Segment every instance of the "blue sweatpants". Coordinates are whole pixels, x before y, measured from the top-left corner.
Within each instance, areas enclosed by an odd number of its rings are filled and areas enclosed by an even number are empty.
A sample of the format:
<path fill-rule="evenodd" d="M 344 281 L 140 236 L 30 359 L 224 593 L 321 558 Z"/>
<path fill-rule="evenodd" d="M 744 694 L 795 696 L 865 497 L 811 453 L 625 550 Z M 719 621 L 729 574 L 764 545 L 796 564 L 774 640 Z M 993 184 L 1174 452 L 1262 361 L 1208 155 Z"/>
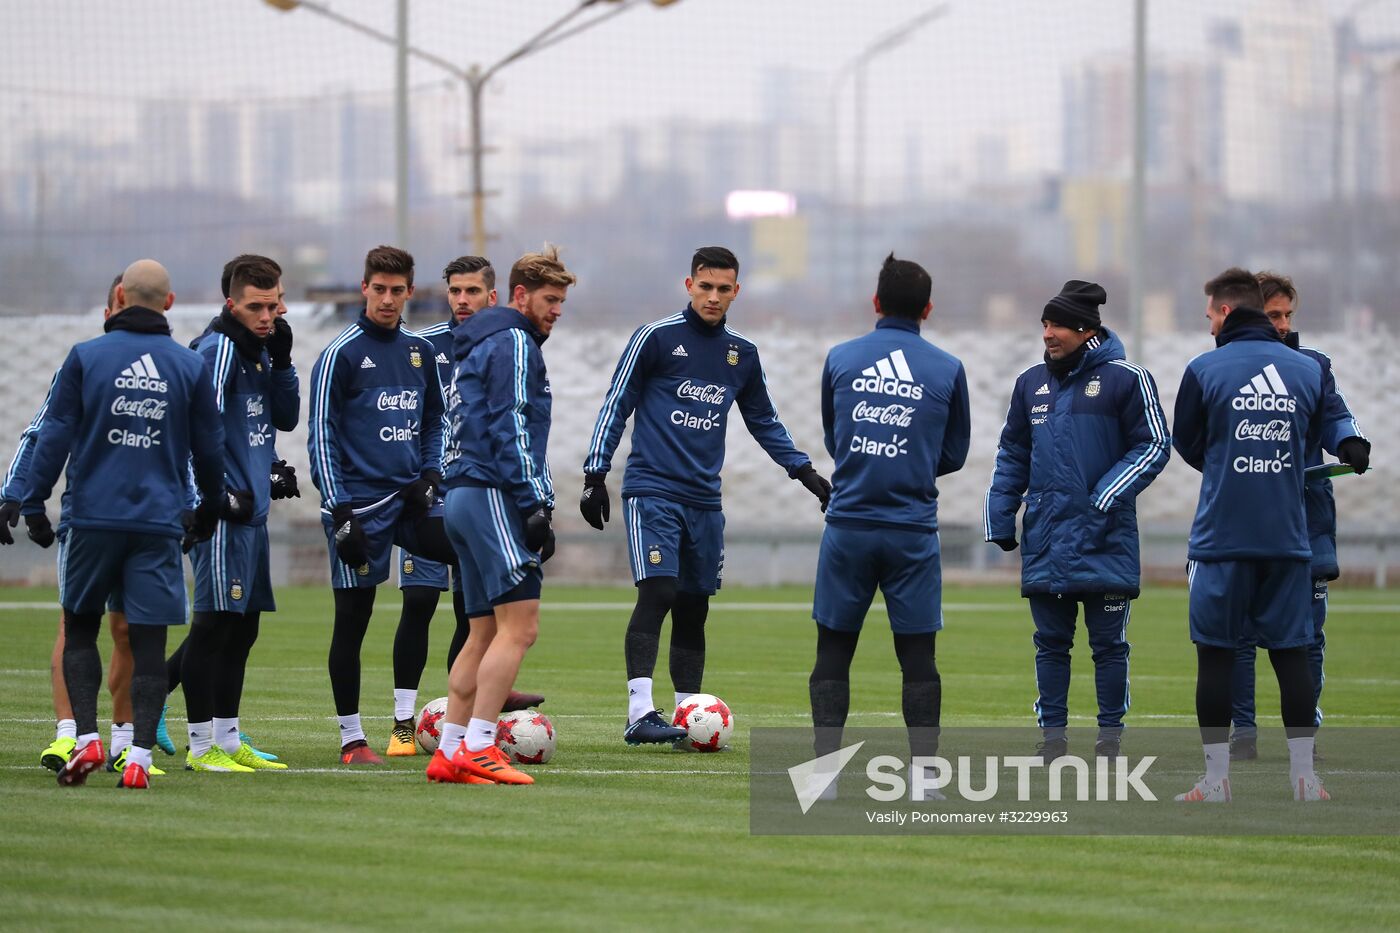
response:
<path fill-rule="evenodd" d="M 1035 627 L 1037 701 L 1034 705 L 1038 725 L 1045 730 L 1067 727 L 1068 712 L 1067 701 L 1071 675 L 1070 652 L 1073 642 L 1079 604 L 1084 605 L 1084 619 L 1094 664 L 1098 704 L 1098 724 L 1101 729 L 1121 728 L 1122 720 L 1130 705 L 1129 662 L 1130 646 L 1126 638 L 1132 601 L 1122 594 L 1036 594 L 1028 597 Z"/>

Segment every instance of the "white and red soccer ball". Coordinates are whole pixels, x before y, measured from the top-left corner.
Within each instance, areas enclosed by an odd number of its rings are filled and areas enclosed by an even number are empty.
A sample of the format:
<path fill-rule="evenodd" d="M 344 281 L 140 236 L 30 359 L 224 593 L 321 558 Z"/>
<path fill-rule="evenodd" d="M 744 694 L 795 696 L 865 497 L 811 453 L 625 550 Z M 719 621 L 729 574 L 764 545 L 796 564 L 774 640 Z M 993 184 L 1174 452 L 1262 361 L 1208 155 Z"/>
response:
<path fill-rule="evenodd" d="M 503 714 L 498 721 L 496 745 L 515 763 L 541 764 L 549 761 L 556 749 L 556 733 L 549 718 L 536 710 L 530 709 Z"/>
<path fill-rule="evenodd" d="M 418 714 L 415 733 L 418 744 L 430 755 L 438 748 L 440 739 L 440 724 L 446 714 L 448 697 L 440 697 L 425 704 Z"/>
<path fill-rule="evenodd" d="M 733 731 L 734 717 L 729 707 L 717 697 L 707 694 L 695 694 L 682 701 L 677 707 L 672 719 L 672 725 L 686 729 L 688 735 L 680 740 L 679 747 L 701 752 L 712 752 L 724 749 Z"/>

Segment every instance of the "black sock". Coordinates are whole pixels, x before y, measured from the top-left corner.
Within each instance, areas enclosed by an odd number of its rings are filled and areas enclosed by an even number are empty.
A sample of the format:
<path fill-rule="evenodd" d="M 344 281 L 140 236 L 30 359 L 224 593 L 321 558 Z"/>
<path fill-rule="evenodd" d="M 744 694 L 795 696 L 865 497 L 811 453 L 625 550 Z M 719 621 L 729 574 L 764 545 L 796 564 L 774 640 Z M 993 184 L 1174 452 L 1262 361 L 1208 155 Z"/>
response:
<path fill-rule="evenodd" d="M 842 734 L 849 710 L 849 670 L 858 642 L 859 632 L 844 632 L 817 625 L 818 638 L 815 664 L 809 679 L 809 695 L 815 733 L 814 746 L 817 756 L 828 754 L 839 748 Z"/>
<path fill-rule="evenodd" d="M 638 598 L 629 622 L 625 638 L 625 659 L 628 680 L 653 677 L 659 646 L 659 637 L 663 621 L 675 602 L 677 580 L 671 576 L 643 579 L 637 586 Z"/>
<path fill-rule="evenodd" d="M 169 657 L 166 662 L 167 680 L 167 694 L 174 693 L 181 683 L 183 659 L 188 639 L 188 633 L 186 637 Z"/>
<path fill-rule="evenodd" d="M 155 747 L 157 727 L 165 703 L 167 679 L 165 655 L 168 627 L 161 625 L 136 625 L 129 625 L 129 639 L 133 657 L 133 674 L 131 684 L 131 696 L 133 708 L 133 746 L 149 750 Z"/>
<path fill-rule="evenodd" d="M 1231 683 L 1235 651 L 1230 648 L 1197 644 L 1198 672 L 1196 695 L 1196 709 L 1203 744 L 1220 744 L 1228 741 L 1231 712 Z"/>
<path fill-rule="evenodd" d="M 249 612 L 242 615 L 229 613 L 228 629 L 221 661 L 217 668 L 213 697 L 213 713 L 215 718 L 226 719 L 238 718 L 248 658 L 252 645 L 256 642 L 260 625 L 260 612 Z"/>
<path fill-rule="evenodd" d="M 65 609 L 65 643 L 62 656 L 63 672 L 74 717 L 78 736 L 97 733 L 97 699 L 103 677 L 103 663 L 96 643 L 101 621 L 101 613 L 81 614 L 68 613 Z"/>
<path fill-rule="evenodd" d="M 678 592 L 671 610 L 672 623 L 669 658 L 669 669 L 675 692 L 683 694 L 701 693 L 706 652 L 705 624 L 708 612 L 709 595 L 696 593 Z"/>
<path fill-rule="evenodd" d="M 439 600 L 440 591 L 431 587 L 414 586 L 402 588 L 402 611 L 394 639 L 392 656 L 394 689 L 417 689 L 427 661 L 429 645 L 429 628 Z"/>
<path fill-rule="evenodd" d="M 1281 714 L 1287 737 L 1296 738 L 1313 736 L 1316 732 L 1315 722 L 1314 689 L 1309 663 L 1307 646 L 1286 649 L 1269 649 L 1269 657 L 1279 683 Z"/>
<path fill-rule="evenodd" d="M 193 723 L 209 722 L 213 719 L 215 686 L 223 660 L 225 646 L 232 628 L 232 620 L 238 620 L 237 613 L 195 612 L 185 644 L 181 676 L 186 706 L 186 721 Z"/>
<path fill-rule="evenodd" d="M 359 711 L 360 687 L 360 653 L 362 644 L 372 613 L 376 590 L 372 588 L 356 589 L 333 589 L 334 615 L 333 630 L 328 659 L 328 665 L 337 716 L 353 715 Z"/>
<path fill-rule="evenodd" d="M 911 754 L 915 756 L 931 756 L 937 753 L 941 712 L 941 679 L 936 667 L 935 654 L 935 632 L 924 634 L 894 634 L 894 646 L 902 671 L 902 713 L 909 735 Z"/>
<path fill-rule="evenodd" d="M 447 661 L 447 668 L 450 672 L 457 656 L 470 634 L 470 621 L 467 615 L 463 590 L 453 590 L 452 596 L 455 621 L 455 629 L 450 643 Z"/>

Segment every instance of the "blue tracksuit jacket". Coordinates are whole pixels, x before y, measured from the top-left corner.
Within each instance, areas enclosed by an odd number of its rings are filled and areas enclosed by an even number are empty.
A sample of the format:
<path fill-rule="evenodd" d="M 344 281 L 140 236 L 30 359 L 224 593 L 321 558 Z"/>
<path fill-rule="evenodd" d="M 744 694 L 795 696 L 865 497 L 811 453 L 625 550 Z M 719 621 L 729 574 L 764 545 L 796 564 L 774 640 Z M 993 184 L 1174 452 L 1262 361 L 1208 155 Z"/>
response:
<path fill-rule="evenodd" d="M 53 376 L 41 406 L 21 434 L 15 454 L 4 476 L 3 485 L 0 485 L 0 500 L 13 500 L 17 501 L 21 499 L 20 489 L 27 481 L 28 471 L 35 445 L 49 408 L 61 372 L 61 368 Z"/>
<path fill-rule="evenodd" d="M 1108 328 L 1100 328 L 1078 366 L 1061 380 L 1042 362 L 1021 373 L 1014 386 L 985 505 L 984 532 L 986 540 L 1016 539 L 1015 517 L 1023 501 L 1026 507 L 1022 522 L 1022 593 L 1122 593 L 1135 597 L 1140 591 L 1140 563 L 1135 500 L 1164 467 L 1169 457 L 1170 437 L 1153 378 L 1146 370 L 1126 360 L 1122 343 Z"/>
<path fill-rule="evenodd" d="M 442 451 L 444 457 L 451 444 L 450 407 L 447 401 L 452 391 L 453 379 L 453 365 L 452 356 L 454 319 L 449 319 L 416 331 L 417 334 L 430 342 L 444 398 Z"/>
<path fill-rule="evenodd" d="M 1340 575 L 1336 547 L 1336 511 L 1331 479 L 1322 479 L 1306 483 L 1304 495 L 1308 530 L 1312 554 L 1311 573 L 1314 579 L 1335 579 Z M 1322 369 L 1323 421 L 1321 448 L 1312 450 L 1306 464 L 1312 466 L 1321 463 L 1323 449 L 1335 457 L 1340 442 L 1352 437 L 1366 441 L 1365 436 L 1336 385 L 1330 358 L 1322 351 L 1309 347 L 1297 346 L 1297 332 L 1284 341 L 1319 363 Z"/>
<path fill-rule="evenodd" d="M 551 391 L 541 346 L 546 338 L 527 318 L 511 307 L 493 307 L 471 316 L 453 331 L 454 384 L 450 394 L 452 444 L 448 453 L 445 483 L 448 487 L 468 485 L 494 487 L 509 495 L 519 510 L 530 512 L 542 504 L 553 508 L 555 497 L 547 461 L 547 447 L 552 411 Z"/>
<path fill-rule="evenodd" d="M 206 495 L 221 495 L 224 488 L 223 429 L 201 356 L 173 341 L 163 313 L 133 306 L 108 319 L 104 336 L 75 345 L 60 369 L 49 400 L 27 472 L 15 493 L 30 514 L 41 509 L 66 462 L 67 485 L 60 524 L 64 527 L 133 531 L 179 538 L 184 533 L 180 518 L 187 505 L 187 478 L 191 459 L 198 487 Z"/>
<path fill-rule="evenodd" d="M 343 503 L 374 504 L 396 493 L 428 470 L 441 471 L 443 399 L 431 342 L 400 326 L 388 331 L 362 316 L 324 348 L 313 367 L 308 432 L 311 478 L 321 493 L 323 508 L 328 511 Z"/>
<path fill-rule="evenodd" d="M 1216 339 L 1217 348 L 1194 358 L 1184 372 L 1176 401 L 1173 444 L 1185 461 L 1202 473 L 1200 497 L 1187 551 L 1190 559 L 1208 561 L 1256 559 L 1311 559 L 1311 552 L 1304 503 L 1304 464 L 1321 440 L 1324 425 L 1322 368 L 1314 358 L 1286 347 L 1261 312 L 1243 307 L 1232 312 Z"/>
<path fill-rule="evenodd" d="M 197 346 L 208 370 L 223 424 L 225 443 L 225 478 L 228 488 L 250 490 L 254 498 L 254 515 L 247 524 L 260 525 L 266 522 L 270 504 L 270 466 L 276 458 L 274 444 L 276 431 L 293 431 L 299 419 L 300 394 L 295 367 L 275 371 L 261 342 L 226 311 Z"/>
<path fill-rule="evenodd" d="M 632 442 L 621 493 L 623 497 L 655 496 L 706 510 L 721 509 L 720 474 L 724 459 L 728 410 L 736 401 L 748 431 L 791 477 L 811 459 L 796 447 L 772 404 L 756 345 L 723 323 L 711 327 L 688 305 L 682 312 L 641 327 L 631 337 L 618 364 L 591 438 L 584 473 L 606 474 L 628 418 L 635 413 Z"/>
<path fill-rule="evenodd" d="M 970 444 L 969 398 L 965 372 L 960 360 L 922 339 L 917 321 L 888 317 L 878 320 L 874 332 L 834 347 L 827 356 L 822 376 L 821 399 L 825 446 L 835 461 L 832 495 L 826 515 L 828 524 L 858 527 L 892 527 L 931 532 L 937 529 L 937 477 L 962 469 Z"/>

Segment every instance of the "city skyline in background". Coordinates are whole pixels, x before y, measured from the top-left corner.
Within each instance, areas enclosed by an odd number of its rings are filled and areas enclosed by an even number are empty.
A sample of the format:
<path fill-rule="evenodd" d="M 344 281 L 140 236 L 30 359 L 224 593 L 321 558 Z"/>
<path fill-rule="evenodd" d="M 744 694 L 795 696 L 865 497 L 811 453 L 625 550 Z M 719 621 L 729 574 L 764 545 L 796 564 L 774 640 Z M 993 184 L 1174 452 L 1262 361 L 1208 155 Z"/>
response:
<path fill-rule="evenodd" d="M 638 8 L 508 70 L 486 90 L 488 221 L 496 264 L 548 237 L 624 305 L 646 300 L 703 238 L 729 242 L 745 257 L 748 292 L 770 316 L 828 301 L 833 313 L 868 291 L 878 257 L 891 248 L 929 265 L 953 322 L 997 325 L 1065 277 L 1098 277 L 1123 297 L 1132 109 L 1129 3 L 1083 3 L 1057 23 L 1033 3 L 957 4 L 870 67 L 863 195 L 855 196 L 852 83 L 832 79 L 859 45 L 930 4 L 876 2 L 843 32 L 861 36 L 833 46 L 831 28 L 793 18 L 795 4 L 772 3 L 761 13 L 724 0 L 685 0 L 665 9 Z M 106 264 L 134 239 L 177 243 L 175 267 L 212 269 L 217 257 L 255 247 L 283 259 L 294 287 L 354 282 L 364 249 L 393 235 L 392 57 L 374 42 L 304 11 L 280 14 L 253 1 L 214 16 L 236 48 L 230 67 L 194 68 L 186 81 L 144 71 L 129 78 L 73 59 L 21 16 L 10 61 L 37 65 L 0 83 L 0 109 L 12 131 L 0 151 L 0 262 L 31 269 L 86 256 Z M 1162 242 L 1148 285 L 1146 330 L 1168 332 L 1199 313 L 1191 296 L 1215 263 L 1288 265 L 1310 296 L 1324 295 L 1330 326 L 1373 327 L 1391 273 L 1375 266 L 1394 245 L 1400 165 L 1400 3 L 1334 4 L 1314 0 L 1153 5 L 1149 22 L 1148 129 L 1149 238 Z M 468 249 L 465 89 L 416 64 L 411 80 L 410 243 L 425 271 Z M 488 2 L 451 6 L 415 0 L 412 43 L 441 55 L 448 28 L 431 29 L 438 15 L 481 20 L 469 53 L 484 61 L 572 4 L 538 4 L 528 21 Z M 609 67 L 620 43 L 644 59 L 675 50 L 677 34 L 694 38 L 693 58 L 643 62 L 654 81 L 621 101 Z M 153 31 L 181 32 L 188 7 L 158 25 L 151 5 L 109 4 L 73 30 L 132 29 L 110 9 L 142 10 Z M 787 7 L 786 42 L 756 62 L 735 53 L 739 32 L 772 30 L 773 7 Z M 725 201 L 734 190 L 782 191 L 791 201 L 771 217 L 736 217 Z M 392 31 L 381 4 L 334 3 L 334 9 Z M 79 290 L 56 287 L 46 300 L 57 310 L 92 306 Z M 219 60 L 198 31 L 174 54 Z M 996 47 L 969 55 L 954 44 L 980 30 Z M 709 77 L 708 61 L 746 72 L 742 83 Z M 602 88 L 588 108 L 569 103 L 588 82 Z M 293 60 L 281 46 L 307 40 Z M 186 291 L 211 298 L 207 284 Z"/>

